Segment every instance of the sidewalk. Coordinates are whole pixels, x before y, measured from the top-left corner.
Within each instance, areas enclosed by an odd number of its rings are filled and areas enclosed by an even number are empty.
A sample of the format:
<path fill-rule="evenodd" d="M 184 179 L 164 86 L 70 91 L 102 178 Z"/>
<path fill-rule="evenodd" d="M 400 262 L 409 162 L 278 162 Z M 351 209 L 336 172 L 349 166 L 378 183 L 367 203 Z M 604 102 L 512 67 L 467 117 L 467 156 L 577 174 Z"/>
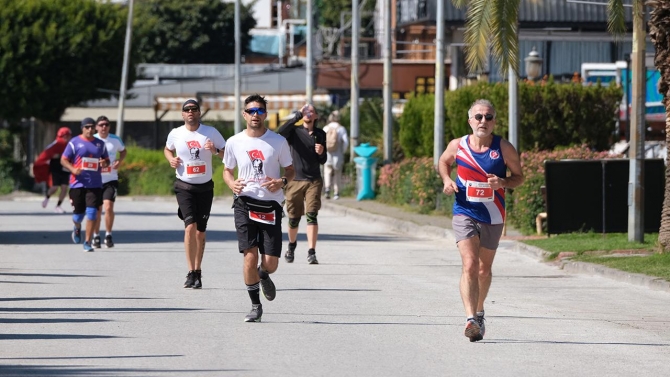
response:
<path fill-rule="evenodd" d="M 365 218 L 371 221 L 382 222 L 401 232 L 429 238 L 443 238 L 453 242 L 454 240 L 451 230 L 451 218 L 444 216 L 419 214 L 406 211 L 400 208 L 373 200 L 358 201 L 354 198 L 346 198 L 336 200 L 322 200 L 323 208 L 344 214 L 349 214 Z M 670 282 L 659 278 L 617 270 L 596 264 L 571 261 L 553 262 L 558 263 L 565 272 L 595 275 L 609 278 L 615 280 L 666 292 L 670 292 Z M 546 261 L 547 251 L 519 242 L 525 237 L 515 229 L 508 227 L 506 235 L 501 239 L 514 241 L 514 251 L 532 257 L 541 262 Z"/>

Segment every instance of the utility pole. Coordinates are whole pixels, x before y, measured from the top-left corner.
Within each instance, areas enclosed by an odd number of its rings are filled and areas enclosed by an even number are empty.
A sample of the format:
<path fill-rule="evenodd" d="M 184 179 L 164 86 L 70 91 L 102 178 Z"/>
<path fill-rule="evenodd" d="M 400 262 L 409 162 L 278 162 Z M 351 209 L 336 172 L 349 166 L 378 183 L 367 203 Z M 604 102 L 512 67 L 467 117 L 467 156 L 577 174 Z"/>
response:
<path fill-rule="evenodd" d="M 437 22 L 436 39 L 435 79 L 434 140 L 434 166 L 437 167 L 441 155 L 444 149 L 444 116 L 445 66 L 444 62 L 445 58 L 445 54 L 444 37 L 445 33 L 444 28 L 444 1 L 437 1 L 437 13 L 436 18 Z"/>
<path fill-rule="evenodd" d="M 234 90 L 234 133 L 236 134 L 242 131 L 240 118 L 241 114 L 240 98 L 241 94 L 241 46 L 240 11 L 241 13 L 240 4 L 240 0 L 235 0 L 234 11 L 234 20 L 235 58 L 235 67 Z"/>
<path fill-rule="evenodd" d="M 392 37 L 391 18 L 392 14 L 391 9 L 391 0 L 384 0 L 384 28 L 385 32 L 383 78 L 383 94 L 384 110 L 383 123 L 384 145 L 384 162 L 388 163 L 392 162 L 392 151 L 393 145 L 392 141 L 393 133 L 393 117 L 392 112 L 393 108 L 392 97 Z"/>
<path fill-rule="evenodd" d="M 509 126 L 508 131 L 508 140 L 518 151 L 519 147 L 518 128 L 518 77 L 511 64 L 510 64 L 508 68 L 508 119 Z"/>
<path fill-rule="evenodd" d="M 645 102 L 646 98 L 645 91 L 646 76 L 645 53 L 645 45 L 646 33 L 644 19 L 644 5 L 642 0 L 635 0 L 633 4 L 633 42 L 631 58 L 632 62 L 632 79 L 631 116 L 629 120 L 630 135 L 629 154 L 628 217 L 628 242 L 644 242 L 644 153 L 645 131 Z"/>
<path fill-rule="evenodd" d="M 123 139 L 124 111 L 126 91 L 130 51 L 131 45 L 133 10 L 133 0 L 129 0 L 128 5 L 128 14 L 125 40 L 122 73 L 119 95 L 118 112 L 116 134 L 119 138 Z"/>
<path fill-rule="evenodd" d="M 313 96 L 313 74 L 312 70 L 313 58 L 313 43 L 312 39 L 313 33 L 313 0 L 307 0 L 307 21 L 306 52 L 306 102 L 312 104 Z"/>
<path fill-rule="evenodd" d="M 350 158 L 353 162 L 354 154 L 354 148 L 358 146 L 359 130 L 359 46 L 360 24 L 359 5 L 357 0 L 352 0 L 352 17 L 351 40 L 351 71 L 350 108 Z"/>

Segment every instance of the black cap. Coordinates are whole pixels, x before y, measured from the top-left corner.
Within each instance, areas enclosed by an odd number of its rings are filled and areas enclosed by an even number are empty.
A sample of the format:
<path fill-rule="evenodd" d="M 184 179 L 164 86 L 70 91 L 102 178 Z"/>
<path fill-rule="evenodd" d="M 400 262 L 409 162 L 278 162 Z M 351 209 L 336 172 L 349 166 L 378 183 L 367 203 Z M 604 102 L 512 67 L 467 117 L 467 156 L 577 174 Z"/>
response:
<path fill-rule="evenodd" d="M 96 124 L 95 120 L 89 117 L 82 119 L 81 125 L 82 127 L 91 124 L 89 125 L 94 125 Z"/>
<path fill-rule="evenodd" d="M 199 103 L 194 99 L 189 99 L 185 101 L 182 107 L 182 109 L 183 111 L 185 107 L 190 104 L 195 105 L 199 110 Z"/>

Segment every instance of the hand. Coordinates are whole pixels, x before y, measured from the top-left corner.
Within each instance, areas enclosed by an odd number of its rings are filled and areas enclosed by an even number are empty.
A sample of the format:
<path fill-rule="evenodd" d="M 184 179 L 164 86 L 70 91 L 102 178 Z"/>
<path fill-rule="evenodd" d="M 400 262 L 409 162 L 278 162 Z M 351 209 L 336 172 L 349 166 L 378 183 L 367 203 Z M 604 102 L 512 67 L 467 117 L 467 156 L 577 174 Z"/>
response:
<path fill-rule="evenodd" d="M 104 168 L 108 166 L 109 164 L 108 165 L 108 160 L 106 159 L 100 158 L 99 161 L 99 165 Z"/>
<path fill-rule="evenodd" d="M 445 193 L 447 195 L 451 195 L 458 191 L 458 188 L 455 182 L 451 180 L 447 180 L 449 181 L 444 182 L 443 193 Z"/>
<path fill-rule="evenodd" d="M 170 159 L 170 166 L 173 168 L 177 168 L 181 163 L 181 159 L 178 157 L 172 157 L 174 158 Z"/>
<path fill-rule="evenodd" d="M 325 148 L 324 149 L 323 145 L 317 143 L 316 145 L 315 143 L 315 150 L 318 155 L 320 155 L 324 152 Z"/>
<path fill-rule="evenodd" d="M 71 170 L 71 174 L 75 175 L 76 176 L 80 175 L 82 170 L 81 168 L 75 168 Z"/>
<path fill-rule="evenodd" d="M 246 184 L 244 180 L 245 179 L 238 178 L 240 179 L 235 180 L 231 189 L 235 195 L 239 195 L 242 191 Z"/>
<path fill-rule="evenodd" d="M 113 169 L 119 170 L 118 169 L 121 163 L 121 160 L 115 160 L 112 166 L 112 170 Z"/>
<path fill-rule="evenodd" d="M 283 185 L 283 181 L 280 179 L 272 179 L 268 178 L 268 181 L 261 184 L 261 187 L 265 187 L 266 188 L 271 192 L 275 192 L 281 189 Z"/>
<path fill-rule="evenodd" d="M 505 180 L 504 179 L 492 174 L 487 174 L 487 180 L 492 189 L 496 190 L 502 188 L 504 188 L 504 184 Z"/>
<path fill-rule="evenodd" d="M 204 145 L 204 149 L 209 150 L 212 154 L 216 154 L 216 148 L 211 140 L 208 138 L 205 143 Z"/>

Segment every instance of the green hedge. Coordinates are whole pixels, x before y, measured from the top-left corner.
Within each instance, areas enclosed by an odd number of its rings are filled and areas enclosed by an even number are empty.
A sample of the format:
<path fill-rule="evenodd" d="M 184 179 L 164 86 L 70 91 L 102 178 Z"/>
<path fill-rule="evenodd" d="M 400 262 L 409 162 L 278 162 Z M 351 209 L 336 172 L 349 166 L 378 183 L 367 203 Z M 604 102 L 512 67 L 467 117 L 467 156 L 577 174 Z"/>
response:
<path fill-rule="evenodd" d="M 580 83 L 560 84 L 550 80 L 545 83 L 536 84 L 523 82 L 519 83 L 518 97 L 519 119 L 519 150 L 542 150 L 551 149 L 557 146 L 585 145 L 597 150 L 603 150 L 609 148 L 615 128 L 616 115 L 622 96 L 622 89 L 615 86 L 605 87 L 600 85 L 584 86 Z M 445 146 L 451 139 L 472 133 L 467 121 L 467 112 L 470 106 L 476 99 L 483 98 L 490 100 L 496 108 L 497 116 L 496 134 L 508 135 L 508 87 L 506 83 L 480 83 L 445 93 Z M 433 155 L 434 115 L 434 95 L 423 95 L 409 99 L 399 120 L 399 137 L 401 147 L 406 156 L 417 157 L 429 157 Z"/>
<path fill-rule="evenodd" d="M 164 156 L 163 150 L 151 150 L 142 148 L 135 146 L 127 146 L 127 156 L 119 171 L 119 195 L 173 195 L 173 185 L 175 178 L 175 169 L 171 168 Z M 215 196 L 232 195 L 231 191 L 223 181 L 222 176 L 224 165 L 217 159 L 213 160 L 214 169 L 213 176 Z"/>

